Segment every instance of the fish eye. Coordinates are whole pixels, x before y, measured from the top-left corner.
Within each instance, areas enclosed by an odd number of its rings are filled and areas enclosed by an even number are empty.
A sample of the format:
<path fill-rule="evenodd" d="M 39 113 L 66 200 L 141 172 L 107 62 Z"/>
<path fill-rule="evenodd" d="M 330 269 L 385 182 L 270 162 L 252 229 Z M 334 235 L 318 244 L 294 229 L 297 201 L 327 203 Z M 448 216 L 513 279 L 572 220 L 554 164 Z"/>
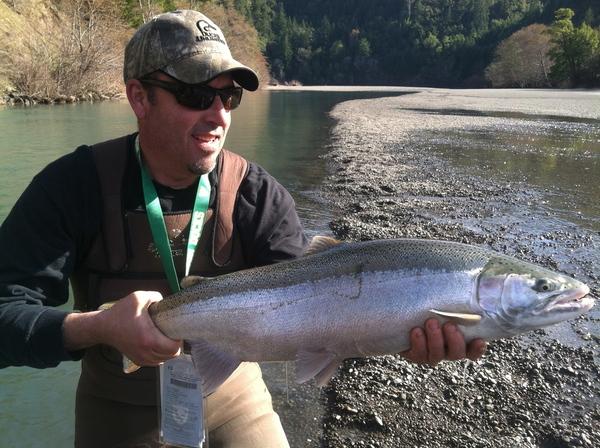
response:
<path fill-rule="evenodd" d="M 533 287 L 534 290 L 538 292 L 546 292 L 550 291 L 554 289 L 554 285 L 553 285 L 546 279 L 538 279 Z"/>

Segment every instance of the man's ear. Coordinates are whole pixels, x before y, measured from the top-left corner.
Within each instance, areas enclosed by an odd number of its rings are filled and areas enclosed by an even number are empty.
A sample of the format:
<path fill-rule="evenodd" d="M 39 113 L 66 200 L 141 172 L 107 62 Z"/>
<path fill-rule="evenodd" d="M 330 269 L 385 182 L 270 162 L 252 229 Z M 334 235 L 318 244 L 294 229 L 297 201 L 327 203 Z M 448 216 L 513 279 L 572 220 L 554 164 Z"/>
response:
<path fill-rule="evenodd" d="M 131 107 L 135 114 L 138 120 L 144 118 L 146 114 L 148 102 L 148 98 L 147 91 L 143 87 L 140 81 L 136 79 L 132 79 L 126 82 L 126 91 L 127 97 Z"/>

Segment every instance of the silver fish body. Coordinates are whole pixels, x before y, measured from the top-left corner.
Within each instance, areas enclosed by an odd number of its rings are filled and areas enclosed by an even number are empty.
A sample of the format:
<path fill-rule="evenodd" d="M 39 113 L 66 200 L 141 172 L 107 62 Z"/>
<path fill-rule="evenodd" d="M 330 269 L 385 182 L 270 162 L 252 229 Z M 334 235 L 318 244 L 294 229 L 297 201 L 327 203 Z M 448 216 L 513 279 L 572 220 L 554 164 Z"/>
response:
<path fill-rule="evenodd" d="M 314 243 L 332 247 L 298 259 L 204 280 L 151 306 L 150 313 L 156 325 L 170 338 L 189 340 L 196 365 L 204 382 L 207 393 L 215 388 L 243 361 L 297 361 L 297 379 L 302 382 L 314 377 L 320 385 L 326 383 L 343 359 L 395 353 L 409 349 L 409 329 L 422 325 L 427 318 L 434 316 L 457 323 L 468 341 L 474 338 L 494 339 L 513 335 L 576 317 L 594 306 L 587 286 L 570 277 L 478 247 L 446 241 L 399 239 L 336 244 L 326 238 Z"/>

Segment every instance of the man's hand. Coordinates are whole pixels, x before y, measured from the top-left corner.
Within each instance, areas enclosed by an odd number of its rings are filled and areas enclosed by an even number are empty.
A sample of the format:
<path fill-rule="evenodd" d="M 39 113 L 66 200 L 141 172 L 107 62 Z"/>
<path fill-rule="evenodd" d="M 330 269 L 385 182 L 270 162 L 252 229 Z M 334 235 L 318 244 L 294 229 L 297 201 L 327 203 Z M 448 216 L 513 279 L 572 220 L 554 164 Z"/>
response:
<path fill-rule="evenodd" d="M 63 326 L 63 332 L 66 350 L 78 350 L 98 344 L 106 344 L 114 347 L 139 366 L 154 366 L 178 355 L 180 351 L 181 341 L 176 341 L 167 337 L 155 326 L 148 313 L 148 307 L 151 303 L 162 299 L 162 295 L 158 292 L 146 291 L 136 291 L 118 301 L 110 308 L 105 310 L 86 313 L 72 313 L 66 317 Z"/>
<path fill-rule="evenodd" d="M 431 318 L 425 322 L 424 328 L 417 327 L 412 329 L 410 334 L 411 348 L 401 353 L 405 358 L 413 362 L 423 364 L 428 364 L 434 366 L 444 360 L 458 360 L 467 358 L 475 361 L 481 357 L 485 352 L 487 344 L 483 339 L 475 339 L 467 345 L 462 334 L 455 324 L 446 322 L 442 327 L 437 319 Z"/>

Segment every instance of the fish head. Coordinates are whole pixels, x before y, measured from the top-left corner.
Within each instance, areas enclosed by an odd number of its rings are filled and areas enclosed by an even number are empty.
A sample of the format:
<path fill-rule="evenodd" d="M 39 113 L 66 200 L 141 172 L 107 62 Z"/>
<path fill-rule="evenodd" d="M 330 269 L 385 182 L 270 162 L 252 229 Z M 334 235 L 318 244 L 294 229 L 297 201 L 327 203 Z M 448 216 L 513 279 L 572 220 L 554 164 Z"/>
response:
<path fill-rule="evenodd" d="M 478 277 L 478 305 L 493 319 L 504 328 L 515 333 L 540 328 L 577 317 L 591 309 L 594 304 L 594 299 L 588 295 L 590 291 L 587 285 L 571 277 L 532 264 L 508 257 L 491 258 Z"/>

